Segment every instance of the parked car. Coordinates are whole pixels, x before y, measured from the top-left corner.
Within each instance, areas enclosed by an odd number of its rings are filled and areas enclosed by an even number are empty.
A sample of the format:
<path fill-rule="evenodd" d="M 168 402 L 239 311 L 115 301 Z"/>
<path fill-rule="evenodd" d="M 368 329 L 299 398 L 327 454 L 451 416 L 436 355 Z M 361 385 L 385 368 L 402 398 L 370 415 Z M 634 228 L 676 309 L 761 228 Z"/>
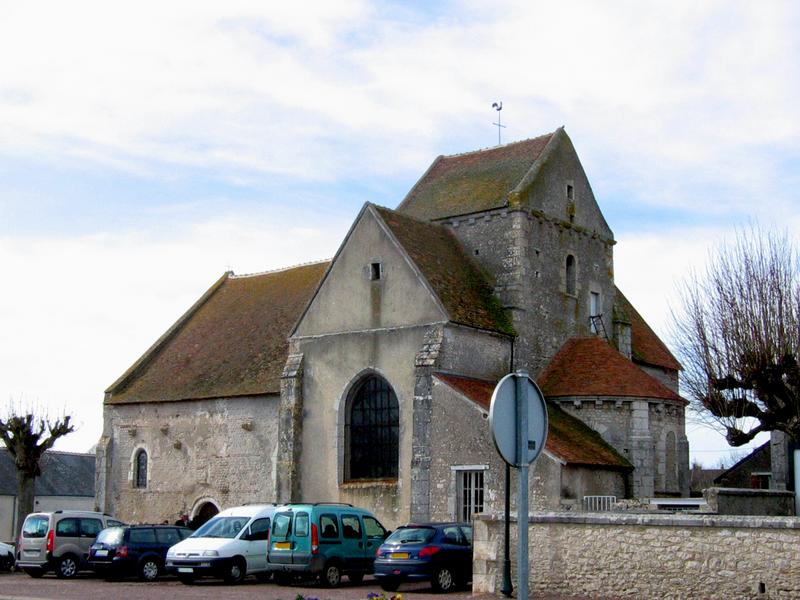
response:
<path fill-rule="evenodd" d="M 88 568 L 87 558 L 89 550 L 99 532 L 110 526 L 124 525 L 121 522 L 108 515 L 97 512 L 83 511 L 60 511 L 42 512 L 29 514 L 24 521 L 18 544 L 17 566 L 33 577 L 40 577 L 52 569 L 59 578 L 72 578 L 80 571 Z"/>
<path fill-rule="evenodd" d="M 89 552 L 88 562 L 92 570 L 110 579 L 135 575 L 146 581 L 154 581 L 163 573 L 166 555 L 169 548 L 191 535 L 192 530 L 184 527 L 161 525 L 139 525 L 124 527 L 120 526 L 104 529 L 98 535 Z"/>
<path fill-rule="evenodd" d="M 384 591 L 395 591 L 404 581 L 430 581 L 434 591 L 446 592 L 468 584 L 471 580 L 472 572 L 472 526 L 465 523 L 429 523 L 427 524 L 411 524 L 400 527 L 392 533 L 378 549 L 374 565 L 374 576 Z"/>
<path fill-rule="evenodd" d="M 0 543 L 0 571 L 5 571 L 9 570 L 13 567 L 15 560 L 15 553 L 14 546 L 1 542 Z"/>
<path fill-rule="evenodd" d="M 277 583 L 286 584 L 295 576 L 317 576 L 325 587 L 338 587 L 344 574 L 353 582 L 360 582 L 366 574 L 371 573 L 376 550 L 389 533 L 369 511 L 348 504 L 334 503 L 317 503 L 313 504 L 295 504 L 278 507 L 274 516 L 267 557 L 268 568 L 273 572 Z"/>
<path fill-rule="evenodd" d="M 221 578 L 228 583 L 234 584 L 240 582 L 249 574 L 254 574 L 260 581 L 270 578 L 266 565 L 267 541 L 272 517 L 275 510 L 275 505 L 248 505 L 224 510 L 216 515 L 186 539 L 171 547 L 167 553 L 166 571 L 177 575 L 181 582 L 190 585 L 197 577 L 206 576 Z"/>

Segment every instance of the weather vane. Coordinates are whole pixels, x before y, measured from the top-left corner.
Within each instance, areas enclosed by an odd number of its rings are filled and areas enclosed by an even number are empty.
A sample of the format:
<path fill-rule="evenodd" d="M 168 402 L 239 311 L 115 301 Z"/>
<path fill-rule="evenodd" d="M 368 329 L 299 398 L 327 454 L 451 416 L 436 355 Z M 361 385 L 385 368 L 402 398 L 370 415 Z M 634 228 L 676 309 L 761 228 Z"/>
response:
<path fill-rule="evenodd" d="M 498 113 L 498 118 L 497 122 L 492 124 L 498 127 L 498 145 L 501 145 L 501 129 L 507 127 L 501 123 L 501 115 L 500 111 L 502 110 L 503 106 L 502 101 L 493 103 L 492 106 Z"/>

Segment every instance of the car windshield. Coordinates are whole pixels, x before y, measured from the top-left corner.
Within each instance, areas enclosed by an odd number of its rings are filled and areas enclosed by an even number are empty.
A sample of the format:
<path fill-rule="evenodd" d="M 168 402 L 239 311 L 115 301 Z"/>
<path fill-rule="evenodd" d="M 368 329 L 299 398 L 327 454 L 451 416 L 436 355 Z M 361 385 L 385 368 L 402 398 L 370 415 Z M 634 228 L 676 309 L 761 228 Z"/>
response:
<path fill-rule="evenodd" d="M 436 531 L 432 528 L 422 527 L 402 527 L 393 532 L 386 540 L 386 544 L 423 544 L 429 542 L 433 537 Z"/>
<path fill-rule="evenodd" d="M 102 530 L 97 537 L 95 543 L 101 543 L 109 545 L 117 545 L 122 542 L 124 530 L 120 527 L 112 527 Z"/>
<path fill-rule="evenodd" d="M 207 522 L 190 536 L 194 538 L 202 537 L 211 538 L 234 538 L 249 521 L 249 517 L 228 516 L 224 517 L 217 516 Z"/>

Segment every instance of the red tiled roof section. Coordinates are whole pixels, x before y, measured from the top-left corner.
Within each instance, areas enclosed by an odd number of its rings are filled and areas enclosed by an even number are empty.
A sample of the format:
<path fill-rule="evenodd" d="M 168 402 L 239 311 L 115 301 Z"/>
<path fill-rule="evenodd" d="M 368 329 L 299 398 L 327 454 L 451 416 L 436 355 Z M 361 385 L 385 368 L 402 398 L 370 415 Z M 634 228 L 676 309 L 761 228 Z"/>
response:
<path fill-rule="evenodd" d="M 514 333 L 510 318 L 494 294 L 492 286 L 463 248 L 451 231 L 444 226 L 416 220 L 386 208 L 374 206 L 376 211 L 425 278 L 444 306 L 451 321 L 478 328 L 510 334 Z"/>
<path fill-rule="evenodd" d="M 678 395 L 624 357 L 605 341 L 597 337 L 587 337 L 569 339 L 550 362 L 540 377 L 538 382 L 543 392 L 548 398 L 571 396 L 610 396 L 652 398 L 683 401 Z"/>
<path fill-rule="evenodd" d="M 108 403 L 162 402 L 179 400 L 280 393 L 280 376 L 288 354 L 288 335 L 319 283 L 329 263 L 325 262 L 251 276 L 229 277 L 186 319 L 168 339 L 145 356 L 143 365 L 128 378 L 109 390 Z"/>
<path fill-rule="evenodd" d="M 597 433 L 581 421 L 570 415 L 553 403 L 548 401 L 548 435 L 545 446 L 547 450 L 568 464 L 575 465 L 616 469 L 632 469 L 632 465 Z M 490 406 L 492 393 L 497 383 L 458 376 L 436 373 L 435 377 L 488 411 Z"/>
<path fill-rule="evenodd" d="M 492 148 L 458 155 L 438 157 L 397 208 L 399 212 L 423 220 L 431 220 L 489 210 L 506 206 L 508 194 L 517 186 L 541 154 L 554 134 L 550 133 L 539 137 Z"/>
<path fill-rule="evenodd" d="M 636 362 L 676 371 L 682 368 L 680 364 L 667 347 L 650 327 L 621 291 L 616 289 L 615 309 L 627 316 L 631 323 L 631 334 L 632 358 Z"/>

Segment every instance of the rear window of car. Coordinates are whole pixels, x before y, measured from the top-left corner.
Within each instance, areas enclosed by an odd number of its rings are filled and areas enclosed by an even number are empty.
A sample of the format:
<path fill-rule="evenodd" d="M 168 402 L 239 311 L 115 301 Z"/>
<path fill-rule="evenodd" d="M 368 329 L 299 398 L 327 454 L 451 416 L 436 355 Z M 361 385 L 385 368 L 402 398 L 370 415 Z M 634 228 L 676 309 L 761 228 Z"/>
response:
<path fill-rule="evenodd" d="M 272 532 L 274 536 L 285 537 L 291 534 L 292 513 L 279 513 L 274 516 Z"/>
<path fill-rule="evenodd" d="M 124 529 L 120 527 L 115 527 L 102 530 L 97 536 L 96 543 L 100 543 L 108 545 L 117 545 L 122 542 L 123 538 Z"/>
<path fill-rule="evenodd" d="M 308 513 L 302 512 L 304 513 L 298 513 L 295 518 L 295 535 L 298 537 L 307 537 L 309 532 L 309 517 Z"/>
<path fill-rule="evenodd" d="M 413 527 L 397 528 L 386 540 L 386 543 L 401 544 L 417 544 L 429 542 L 435 535 L 435 531 L 433 528 Z"/>
<path fill-rule="evenodd" d="M 98 519 L 89 519 L 85 518 L 80 520 L 80 529 L 82 537 L 96 537 L 103 528 L 102 522 Z"/>
<path fill-rule="evenodd" d="M 136 529 L 131 529 L 129 535 L 129 542 L 132 544 L 154 544 L 156 541 L 155 531 L 151 528 L 138 528 Z"/>
<path fill-rule="evenodd" d="M 29 516 L 25 521 L 23 526 L 22 535 L 25 538 L 42 538 L 46 536 L 49 525 L 49 518 L 46 516 Z"/>
<path fill-rule="evenodd" d="M 337 515 L 329 514 L 324 514 L 320 516 L 320 527 L 321 531 L 320 536 L 323 538 L 339 538 Z"/>

